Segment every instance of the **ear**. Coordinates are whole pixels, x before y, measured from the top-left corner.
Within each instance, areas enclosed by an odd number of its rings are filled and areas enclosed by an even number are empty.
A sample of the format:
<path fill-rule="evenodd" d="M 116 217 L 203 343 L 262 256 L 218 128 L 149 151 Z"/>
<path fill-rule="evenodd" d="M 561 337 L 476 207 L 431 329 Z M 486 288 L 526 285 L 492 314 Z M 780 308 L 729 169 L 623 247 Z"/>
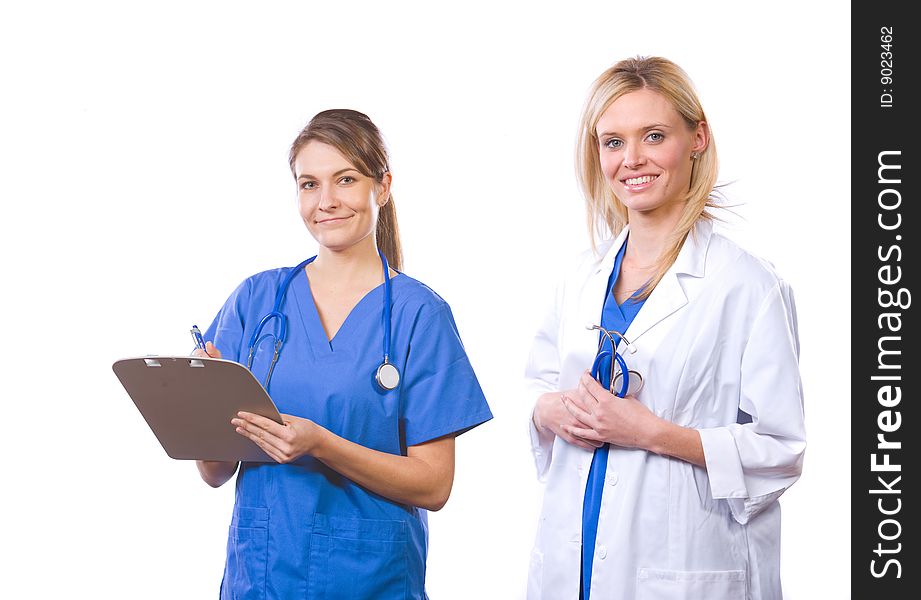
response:
<path fill-rule="evenodd" d="M 700 121 L 697 126 L 694 132 L 694 142 L 692 148 L 692 152 L 702 153 L 708 146 L 710 137 L 708 124 L 704 121 Z"/>
<path fill-rule="evenodd" d="M 380 188 L 377 199 L 377 205 L 381 208 L 389 202 L 390 198 L 390 193 L 392 180 L 392 176 L 390 172 L 386 172 L 383 176 L 381 181 L 379 184 Z"/>

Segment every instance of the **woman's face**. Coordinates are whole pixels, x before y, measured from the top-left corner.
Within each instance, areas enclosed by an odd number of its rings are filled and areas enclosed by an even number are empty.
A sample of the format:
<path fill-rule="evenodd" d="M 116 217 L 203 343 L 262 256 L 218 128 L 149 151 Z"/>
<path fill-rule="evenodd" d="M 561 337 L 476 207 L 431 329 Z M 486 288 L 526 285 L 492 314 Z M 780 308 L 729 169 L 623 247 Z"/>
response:
<path fill-rule="evenodd" d="M 311 234 L 321 246 L 336 251 L 345 250 L 374 234 L 379 209 L 389 199 L 390 173 L 386 173 L 381 183 L 362 174 L 335 147 L 316 141 L 310 141 L 296 154 L 294 167 L 298 193 L 300 215 Z"/>
<path fill-rule="evenodd" d="M 707 144 L 708 136 L 706 124 L 702 122 L 691 129 L 667 99 L 658 93 L 645 88 L 622 96 L 609 106 L 599 120 L 596 131 L 599 142 L 600 164 L 605 178 L 615 194 L 631 212 L 672 214 L 680 211 L 689 189 L 693 162 L 692 153 L 703 151 Z"/>

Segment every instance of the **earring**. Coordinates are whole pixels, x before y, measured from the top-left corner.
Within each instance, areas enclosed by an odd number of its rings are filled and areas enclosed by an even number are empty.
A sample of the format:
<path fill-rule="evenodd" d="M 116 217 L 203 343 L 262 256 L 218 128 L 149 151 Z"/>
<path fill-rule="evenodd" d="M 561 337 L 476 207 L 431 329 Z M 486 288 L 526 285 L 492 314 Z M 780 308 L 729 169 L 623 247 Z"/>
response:
<path fill-rule="evenodd" d="M 691 158 L 692 160 L 696 160 L 700 157 L 700 153 L 695 151 L 695 152 L 692 153 Z"/>

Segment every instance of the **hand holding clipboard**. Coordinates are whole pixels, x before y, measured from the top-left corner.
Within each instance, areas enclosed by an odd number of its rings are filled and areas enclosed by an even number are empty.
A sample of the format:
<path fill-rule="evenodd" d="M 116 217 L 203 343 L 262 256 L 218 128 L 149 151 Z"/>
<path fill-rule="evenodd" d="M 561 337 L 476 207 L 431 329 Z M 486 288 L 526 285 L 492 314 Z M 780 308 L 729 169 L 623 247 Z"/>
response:
<path fill-rule="evenodd" d="M 236 432 L 231 422 L 241 412 L 252 413 L 282 424 L 282 418 L 267 392 L 249 370 L 238 363 L 221 359 L 220 351 L 209 341 L 203 349 L 198 346 L 192 357 L 156 356 L 123 359 L 113 363 L 113 370 L 169 456 L 176 459 L 195 460 L 273 462 L 272 458 L 248 438 Z"/>

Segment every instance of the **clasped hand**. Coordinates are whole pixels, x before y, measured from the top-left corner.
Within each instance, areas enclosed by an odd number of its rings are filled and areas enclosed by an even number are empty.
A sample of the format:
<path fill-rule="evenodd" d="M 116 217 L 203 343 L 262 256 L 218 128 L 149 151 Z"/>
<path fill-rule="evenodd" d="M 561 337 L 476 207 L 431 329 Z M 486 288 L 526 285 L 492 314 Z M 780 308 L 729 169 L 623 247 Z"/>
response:
<path fill-rule="evenodd" d="M 581 377 L 577 389 L 564 392 L 560 395 L 562 403 L 574 421 L 564 425 L 563 429 L 569 436 L 589 443 L 597 447 L 606 442 L 622 447 L 635 448 L 644 448 L 659 419 L 649 409 L 633 396 L 617 397 L 602 386 L 586 371 Z"/>

